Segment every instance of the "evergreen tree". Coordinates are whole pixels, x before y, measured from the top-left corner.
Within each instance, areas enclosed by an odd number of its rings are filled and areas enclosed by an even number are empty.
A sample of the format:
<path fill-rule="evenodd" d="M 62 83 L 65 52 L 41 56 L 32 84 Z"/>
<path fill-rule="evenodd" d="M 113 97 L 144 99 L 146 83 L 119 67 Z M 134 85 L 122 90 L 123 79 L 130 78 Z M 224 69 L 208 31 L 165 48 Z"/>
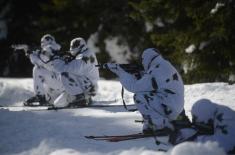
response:
<path fill-rule="evenodd" d="M 176 65 L 180 67 L 184 78 L 187 83 L 202 82 L 210 82 L 217 81 L 234 82 L 235 78 L 231 78 L 235 75 L 235 55 L 234 53 L 235 47 L 233 43 L 235 38 L 235 20 L 235 6 L 234 1 L 229 0 L 213 1 L 208 0 L 206 1 L 200 0 L 188 1 L 176 0 L 178 1 L 164 0 L 146 0 L 142 1 L 134 1 L 130 2 L 131 6 L 136 10 L 131 15 L 133 18 L 144 21 L 152 26 L 151 32 L 149 32 L 149 36 L 155 45 L 157 47 Z"/>
<path fill-rule="evenodd" d="M 129 5 L 128 1 L 124 0 L 95 0 L 97 1 L 90 0 L 82 1 L 84 0 L 72 1 L 68 1 L 52 0 L 52 4 L 42 6 L 44 12 L 53 13 L 51 16 L 44 16 L 41 20 L 45 27 L 50 27 L 49 31 L 56 33 L 60 36 L 67 39 L 60 39 L 63 40 L 62 45 L 68 48 L 68 42 L 73 38 L 79 36 L 83 37 L 87 40 L 92 34 L 97 34 L 97 41 L 96 45 L 99 49 L 100 53 L 97 53 L 97 57 L 100 63 L 104 63 L 112 61 L 112 59 L 108 53 L 106 48 L 105 41 L 112 38 L 118 38 L 118 45 L 126 45 L 130 48 L 130 52 L 132 52 L 132 57 L 128 60 L 131 62 L 136 62 L 139 56 L 143 49 L 151 45 L 150 41 L 145 39 L 145 30 L 144 23 L 135 20 L 129 17 L 129 15 L 132 9 Z M 101 76 L 110 76 L 110 71 L 108 74 L 102 71 L 101 72 Z M 122 52 L 125 54 L 126 51 Z M 59 14 L 60 16 L 55 16 Z"/>
<path fill-rule="evenodd" d="M 19 44 L 26 43 L 30 45 L 40 45 L 40 41 L 41 29 L 40 23 L 38 22 L 38 18 L 43 14 L 41 11 L 40 6 L 43 2 L 38 1 L 34 0 L 20 0 L 22 1 L 14 0 L 1 0 L 0 4 L 2 12 L 0 11 L 2 16 L 2 20 L 6 23 L 6 37 L 0 39 L 0 48 L 1 52 L 0 63 L 0 76 L 15 77 L 23 77 L 32 76 L 32 66 L 29 60 L 25 57 L 23 53 L 18 53 L 14 52 L 10 45 L 15 44 Z"/>
<path fill-rule="evenodd" d="M 94 1 L 90 0 L 79 0 L 75 1 L 63 0 L 39 1 L 30 1 L 24 0 L 20 1 L 12 0 L 11 3 L 12 6 L 9 14 L 12 22 L 8 24 L 10 32 L 6 40 L 8 48 L 4 47 L 4 50 L 9 53 L 10 49 L 9 48 L 12 43 L 22 43 L 35 44 L 39 45 L 39 41 L 41 36 L 46 33 L 49 33 L 55 36 L 56 40 L 62 45 L 62 50 L 67 51 L 69 47 L 70 40 L 78 36 L 87 39 L 93 34 L 97 34 L 97 41 L 96 45 L 101 52 L 97 54 L 98 60 L 102 63 L 109 62 L 112 60 L 106 50 L 105 40 L 112 38 L 118 38 L 118 45 L 127 45 L 132 53 L 136 55 L 141 52 L 140 48 L 148 47 L 148 41 L 144 40 L 143 37 L 145 32 L 143 23 L 137 22 L 128 16 L 131 10 L 126 0 L 121 0 L 117 1 L 113 0 L 98 0 Z M 14 70 L 11 66 L 9 72 L 9 73 L 4 76 L 16 76 Z M 4 63 L 5 66 L 9 66 L 11 60 L 10 53 L 7 57 L 7 63 Z M 137 57 L 133 56 L 129 61 L 136 61 Z M 23 74 L 17 73 L 18 77 L 26 74 L 22 72 Z M 32 64 L 28 71 L 31 72 Z M 17 70 L 22 70 L 22 68 L 17 68 Z M 13 34 L 12 32 L 17 32 Z"/>
<path fill-rule="evenodd" d="M 221 81 L 230 82 L 235 82 L 235 56 L 234 52 L 235 32 L 235 23 L 234 19 L 235 13 L 235 2 L 231 0 L 220 0 L 216 1 L 204 0 L 185 1 L 179 0 L 175 1 L 169 0 L 100 0 L 78 0 L 74 1 L 66 0 L 45 0 L 41 1 L 33 0 L 2 0 L 0 3 L 0 8 L 7 11 L 0 11 L 0 22 L 5 21 L 7 28 L 7 36 L 0 38 L 1 55 L 0 62 L 0 76 L 31 76 L 32 72 L 32 66 L 27 58 L 22 54 L 13 53 L 13 49 L 10 49 L 11 44 L 24 43 L 31 45 L 40 45 L 40 39 L 44 34 L 49 33 L 55 36 L 56 40 L 62 45 L 62 50 L 65 51 L 69 49 L 69 43 L 72 38 L 80 36 L 88 40 L 94 33 L 97 37 L 96 45 L 100 51 L 97 55 L 99 62 L 102 63 L 113 61 L 111 57 L 106 50 L 106 40 L 112 38 L 117 38 L 118 44 L 128 46 L 132 55 L 129 59 L 129 62 L 137 62 L 139 57 L 144 49 L 150 47 L 155 47 L 159 49 L 163 55 L 171 61 L 178 69 L 181 72 L 186 83 L 205 82 Z M 102 72 L 102 76 L 111 76 Z"/>

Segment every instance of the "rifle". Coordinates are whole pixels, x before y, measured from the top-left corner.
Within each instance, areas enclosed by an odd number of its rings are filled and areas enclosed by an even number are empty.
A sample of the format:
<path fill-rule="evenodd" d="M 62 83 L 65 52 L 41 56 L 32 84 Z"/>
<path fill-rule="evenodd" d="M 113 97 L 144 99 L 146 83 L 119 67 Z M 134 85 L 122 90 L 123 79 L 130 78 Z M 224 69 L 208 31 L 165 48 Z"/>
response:
<path fill-rule="evenodd" d="M 41 50 L 41 48 L 37 46 L 30 46 L 26 44 L 18 44 L 10 46 L 15 50 L 13 51 L 24 51 L 25 55 L 28 56 L 34 52 L 39 53 Z M 73 60 L 74 59 L 76 58 L 69 53 L 71 52 L 57 52 L 56 55 L 62 58 L 65 62 L 69 62 Z"/>
<path fill-rule="evenodd" d="M 34 52 L 39 52 L 40 50 L 39 49 L 41 48 L 34 46 L 30 46 L 26 44 L 18 44 L 14 45 L 11 45 L 11 46 L 14 50 L 15 51 L 24 51 L 25 55 L 27 56 Z"/>
<path fill-rule="evenodd" d="M 109 67 L 107 63 L 103 64 L 99 64 L 95 66 L 98 67 L 101 69 L 108 69 L 112 68 L 116 69 L 118 65 L 120 67 L 125 71 L 129 73 L 134 75 L 137 79 L 140 79 L 141 77 L 141 75 L 144 70 L 143 66 L 135 64 L 116 64 L 112 65 Z M 121 95 L 122 99 L 124 108 L 128 111 L 132 111 L 130 112 L 136 111 L 136 109 L 128 109 L 125 102 L 124 97 L 124 89 L 122 86 Z"/>
<path fill-rule="evenodd" d="M 137 77 L 141 76 L 140 75 L 140 72 L 144 70 L 142 65 L 132 64 L 116 64 L 111 68 L 115 68 L 116 69 L 118 65 L 120 67 L 127 72 L 131 74 L 133 74 Z M 107 64 L 106 62 L 105 64 L 101 64 L 95 65 L 97 67 L 101 69 L 110 69 Z M 137 75 L 139 76 L 136 76 Z"/>

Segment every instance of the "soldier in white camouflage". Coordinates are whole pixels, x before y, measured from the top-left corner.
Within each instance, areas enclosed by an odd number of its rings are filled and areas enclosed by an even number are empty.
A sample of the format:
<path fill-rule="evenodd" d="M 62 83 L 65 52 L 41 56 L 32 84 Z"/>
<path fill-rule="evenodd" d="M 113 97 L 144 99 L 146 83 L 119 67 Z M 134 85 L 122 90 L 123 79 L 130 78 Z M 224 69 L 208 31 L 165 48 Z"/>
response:
<path fill-rule="evenodd" d="M 55 73 L 53 77 L 47 79 L 43 77 L 43 87 L 49 87 L 50 92 L 56 92 L 56 94 L 47 94 L 51 98 L 46 97 L 46 101 L 47 101 L 54 106 L 58 107 L 73 106 L 81 106 L 81 105 L 85 106 L 91 103 L 91 97 L 95 95 L 97 91 L 98 85 L 97 83 L 99 79 L 99 74 L 98 69 L 94 66 L 98 63 L 94 52 L 90 51 L 86 45 L 85 39 L 81 38 L 74 38 L 71 42 L 69 53 L 66 57 L 62 57 L 58 55 L 54 55 L 52 59 L 50 58 L 46 62 L 40 58 L 40 56 L 36 54 L 31 54 L 30 57 L 32 62 L 38 66 L 40 66 L 48 72 Z M 44 77 L 47 77 L 48 74 L 45 74 Z"/>
<path fill-rule="evenodd" d="M 235 111 L 230 108 L 226 106 L 215 103 L 208 99 L 199 99 L 193 106 L 191 111 L 192 115 L 192 122 L 196 131 L 197 131 L 197 136 L 195 139 L 195 141 L 199 142 L 214 141 L 218 143 L 220 147 L 224 148 L 225 151 L 230 154 L 235 154 L 235 139 L 234 141 L 235 133 L 235 127 L 234 123 L 235 119 Z"/>
<path fill-rule="evenodd" d="M 174 126 L 172 123 L 172 121 L 176 120 L 179 115 L 183 113 L 184 105 L 184 85 L 180 75 L 170 62 L 163 58 L 159 51 L 153 48 L 149 48 L 143 51 L 142 58 L 142 64 L 144 68 L 144 72 L 142 76 L 138 79 L 133 75 L 126 72 L 119 66 L 114 67 L 115 64 L 108 64 L 109 68 L 113 72 L 118 76 L 121 83 L 127 90 L 134 93 L 134 100 L 137 107 L 139 111 L 142 115 L 144 120 L 143 128 L 143 132 L 147 134 L 159 133 L 162 132 L 168 134 L 175 130 Z"/>

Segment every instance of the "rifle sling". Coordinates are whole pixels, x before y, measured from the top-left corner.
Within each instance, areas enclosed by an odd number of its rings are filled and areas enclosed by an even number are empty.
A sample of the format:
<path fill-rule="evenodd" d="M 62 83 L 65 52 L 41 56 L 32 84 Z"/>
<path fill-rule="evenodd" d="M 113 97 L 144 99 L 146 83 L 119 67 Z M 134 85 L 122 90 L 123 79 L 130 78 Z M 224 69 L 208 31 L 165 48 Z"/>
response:
<path fill-rule="evenodd" d="M 124 99 L 124 87 L 122 87 L 121 94 L 122 99 L 124 108 L 128 111 L 133 112 L 138 110 L 136 109 L 128 109 Z"/>

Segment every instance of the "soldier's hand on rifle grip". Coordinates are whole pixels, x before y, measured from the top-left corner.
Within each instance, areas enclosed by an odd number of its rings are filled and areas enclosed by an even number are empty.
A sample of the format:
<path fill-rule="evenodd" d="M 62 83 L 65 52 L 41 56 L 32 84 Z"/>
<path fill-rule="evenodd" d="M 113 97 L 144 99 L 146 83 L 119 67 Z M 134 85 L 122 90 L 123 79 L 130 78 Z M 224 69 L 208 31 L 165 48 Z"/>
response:
<path fill-rule="evenodd" d="M 105 64 L 109 70 L 118 75 L 120 72 L 120 71 L 124 70 L 117 64 L 113 63 L 107 63 Z"/>

